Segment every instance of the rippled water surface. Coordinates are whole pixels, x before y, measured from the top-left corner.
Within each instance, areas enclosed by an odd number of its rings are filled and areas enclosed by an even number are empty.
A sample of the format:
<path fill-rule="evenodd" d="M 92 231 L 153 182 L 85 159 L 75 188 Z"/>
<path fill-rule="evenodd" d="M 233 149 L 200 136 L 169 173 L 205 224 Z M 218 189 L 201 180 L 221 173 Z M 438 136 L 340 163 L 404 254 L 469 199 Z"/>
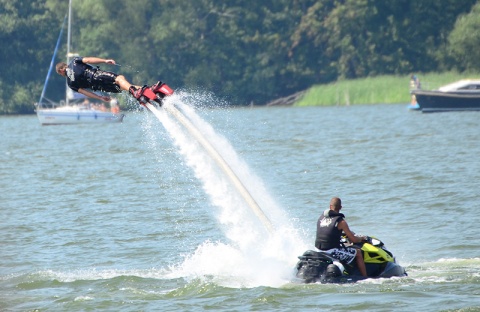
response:
<path fill-rule="evenodd" d="M 407 111 L 404 105 L 293 108 L 192 109 L 196 95 L 180 93 L 166 105 L 176 103 L 215 147 L 246 186 L 276 230 L 272 235 L 202 147 L 162 108 L 159 118 L 147 112 L 129 113 L 122 124 L 56 126 L 40 126 L 35 116 L 0 117 L 0 235 L 0 311 L 175 311 L 416 311 L 480 311 L 480 248 L 478 244 L 480 216 L 480 141 L 480 112 L 425 114 Z M 292 272 L 299 254 L 313 247 L 316 220 L 333 195 L 343 199 L 343 210 L 353 231 L 381 238 L 409 273 L 409 277 L 365 281 L 347 285 L 298 284 Z"/>

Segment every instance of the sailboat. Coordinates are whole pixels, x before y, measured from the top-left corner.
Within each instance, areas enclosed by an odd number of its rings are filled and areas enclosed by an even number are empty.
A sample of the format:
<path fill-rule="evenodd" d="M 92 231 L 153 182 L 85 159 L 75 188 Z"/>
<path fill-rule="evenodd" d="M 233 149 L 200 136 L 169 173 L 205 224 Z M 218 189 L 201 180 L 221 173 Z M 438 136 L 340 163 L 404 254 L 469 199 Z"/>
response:
<path fill-rule="evenodd" d="M 86 97 L 80 94 L 75 94 L 66 84 L 66 91 L 65 100 L 58 103 L 52 101 L 45 97 L 45 93 L 54 64 L 56 56 L 61 40 L 67 15 L 63 22 L 50 65 L 39 102 L 35 104 L 37 116 L 42 125 L 74 124 L 85 123 L 109 123 L 122 122 L 125 115 L 119 112 L 118 102 L 114 98 L 110 103 L 110 107 L 108 110 L 103 104 L 97 105 L 93 104 L 87 101 Z M 70 59 L 79 55 L 70 52 L 71 40 L 71 0 L 69 1 L 68 24 L 67 49 L 67 65 L 70 61 Z"/>

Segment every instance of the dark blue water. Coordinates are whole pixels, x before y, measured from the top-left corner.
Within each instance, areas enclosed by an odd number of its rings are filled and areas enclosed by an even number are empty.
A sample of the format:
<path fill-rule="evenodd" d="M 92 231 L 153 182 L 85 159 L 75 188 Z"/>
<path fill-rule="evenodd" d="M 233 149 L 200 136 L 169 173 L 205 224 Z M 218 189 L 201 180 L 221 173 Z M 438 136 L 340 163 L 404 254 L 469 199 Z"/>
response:
<path fill-rule="evenodd" d="M 424 114 L 406 111 L 405 105 L 294 108 L 190 109 L 196 96 L 181 94 L 172 99 L 221 153 L 246 185 L 274 226 L 276 230 L 272 236 L 209 156 L 171 116 L 163 111 L 160 119 L 146 112 L 130 113 L 122 124 L 57 126 L 41 127 L 35 117 L 0 117 L 0 212 L 2 241 L 0 245 L 0 311 L 75 311 L 79 310 L 132 311 L 201 311 L 210 309 L 224 311 L 391 311 L 413 311 L 480 310 L 480 248 L 477 244 L 480 202 L 479 187 L 480 174 L 479 113 L 456 113 Z M 383 280 L 369 280 L 349 285 L 299 285 L 293 277 L 293 268 L 300 253 L 313 246 L 316 220 L 333 195 L 341 197 L 350 227 L 356 232 L 379 237 L 408 271 L 409 277 Z"/>

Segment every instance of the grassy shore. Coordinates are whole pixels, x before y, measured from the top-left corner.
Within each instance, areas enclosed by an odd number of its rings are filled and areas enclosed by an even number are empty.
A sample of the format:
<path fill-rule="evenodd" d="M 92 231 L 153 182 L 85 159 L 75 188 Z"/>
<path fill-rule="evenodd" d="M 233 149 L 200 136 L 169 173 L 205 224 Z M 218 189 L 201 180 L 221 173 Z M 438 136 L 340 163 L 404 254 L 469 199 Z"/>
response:
<path fill-rule="evenodd" d="M 344 80 L 330 84 L 313 86 L 293 105 L 297 106 L 322 106 L 343 105 L 366 104 L 373 104 L 410 103 L 410 75 L 405 76 L 381 76 L 370 78 L 366 78 L 351 80 Z M 480 78 L 480 73 L 465 74 L 465 73 L 448 72 L 445 73 L 416 74 L 420 80 L 422 89 L 436 89 L 443 85 L 462 79 L 473 78 Z"/>

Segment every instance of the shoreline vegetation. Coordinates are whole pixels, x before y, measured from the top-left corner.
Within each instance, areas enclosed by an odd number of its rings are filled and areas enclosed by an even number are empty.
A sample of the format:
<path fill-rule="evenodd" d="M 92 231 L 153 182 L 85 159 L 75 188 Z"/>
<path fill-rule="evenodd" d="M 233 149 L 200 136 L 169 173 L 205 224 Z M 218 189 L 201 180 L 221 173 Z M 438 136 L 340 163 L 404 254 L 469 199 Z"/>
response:
<path fill-rule="evenodd" d="M 322 85 L 316 85 L 306 90 L 287 97 L 269 102 L 267 106 L 283 105 L 304 106 L 344 106 L 360 104 L 364 105 L 369 104 L 393 104 L 410 103 L 410 75 L 398 76 L 389 75 L 369 78 L 362 78 L 351 80 L 342 80 L 334 83 Z M 480 73 L 467 73 L 447 72 L 445 73 L 432 73 L 426 74 L 418 73 L 414 73 L 420 80 L 422 89 L 430 90 L 437 89 L 442 86 L 463 79 L 476 78 L 480 77 Z"/>
<path fill-rule="evenodd" d="M 315 85 L 306 90 L 300 91 L 291 95 L 271 101 L 263 105 L 254 105 L 257 106 L 294 106 L 298 107 L 307 106 L 338 106 L 361 105 L 388 104 L 406 104 L 410 103 L 411 98 L 409 93 L 411 89 L 410 84 L 410 75 L 396 76 L 391 75 L 346 80 L 340 80 L 334 83 Z M 467 73 L 448 72 L 444 73 L 431 73 L 427 74 L 415 73 L 420 81 L 422 89 L 429 90 L 437 89 L 442 86 L 463 79 L 469 79 L 480 78 L 480 73 Z M 7 116 L 12 114 L 0 114 L 0 116 Z"/>

